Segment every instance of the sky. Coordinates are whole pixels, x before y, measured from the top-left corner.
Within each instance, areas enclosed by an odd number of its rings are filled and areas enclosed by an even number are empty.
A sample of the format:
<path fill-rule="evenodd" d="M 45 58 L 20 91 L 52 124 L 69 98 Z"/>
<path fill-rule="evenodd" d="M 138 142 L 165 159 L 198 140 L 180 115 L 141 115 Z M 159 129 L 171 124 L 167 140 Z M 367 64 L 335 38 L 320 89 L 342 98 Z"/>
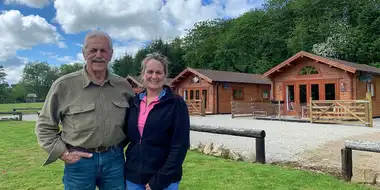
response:
<path fill-rule="evenodd" d="M 22 71 L 26 63 L 37 61 L 46 62 L 52 65 L 70 64 L 79 61 L 83 62 L 83 57 L 81 51 L 83 40 L 87 32 L 91 30 L 101 30 L 108 33 L 112 38 L 114 46 L 114 53 L 113 60 L 121 57 L 126 54 L 134 55 L 140 48 L 148 44 L 150 40 L 161 38 L 166 41 L 186 34 L 186 29 L 192 28 L 195 23 L 204 20 L 218 18 L 234 18 L 239 16 L 250 9 L 261 8 L 265 0 L 0 0 L 0 63 L 7 74 L 6 80 L 10 84 L 15 84 L 21 79 Z"/>

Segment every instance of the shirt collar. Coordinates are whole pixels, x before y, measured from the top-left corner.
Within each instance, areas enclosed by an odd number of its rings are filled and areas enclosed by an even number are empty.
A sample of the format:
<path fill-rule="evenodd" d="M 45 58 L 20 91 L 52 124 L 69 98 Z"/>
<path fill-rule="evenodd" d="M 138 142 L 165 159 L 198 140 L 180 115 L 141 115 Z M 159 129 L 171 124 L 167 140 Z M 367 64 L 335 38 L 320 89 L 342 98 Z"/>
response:
<path fill-rule="evenodd" d="M 85 64 L 82 69 L 82 74 L 84 77 L 83 84 L 83 88 L 84 88 L 88 87 L 91 83 L 94 84 L 91 79 L 91 78 L 86 69 L 86 66 L 88 65 Z M 108 71 L 110 70 L 107 70 L 106 79 L 104 82 L 104 83 L 108 83 L 112 86 L 114 86 L 114 76 Z"/>
<path fill-rule="evenodd" d="M 164 88 L 160 93 L 156 99 L 157 100 L 159 100 L 166 95 L 166 89 Z M 147 92 L 145 91 L 139 94 L 139 98 L 140 100 L 144 100 L 146 96 Z"/>

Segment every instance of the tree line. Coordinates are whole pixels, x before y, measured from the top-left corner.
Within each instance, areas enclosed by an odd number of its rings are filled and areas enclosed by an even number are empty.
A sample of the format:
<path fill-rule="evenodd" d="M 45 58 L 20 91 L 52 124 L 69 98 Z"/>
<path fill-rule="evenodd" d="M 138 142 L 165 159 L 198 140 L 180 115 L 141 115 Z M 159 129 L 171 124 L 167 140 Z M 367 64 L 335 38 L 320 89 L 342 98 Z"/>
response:
<path fill-rule="evenodd" d="M 290 57 L 301 50 L 319 55 L 380 67 L 380 2 L 375 0 L 342 0 L 338 1 L 322 0 L 266 0 L 262 9 L 253 9 L 236 18 L 230 19 L 215 19 L 198 22 L 191 28 L 187 30 L 187 34 L 182 37 L 177 37 L 169 41 L 164 41 L 160 39 L 154 40 L 146 46 L 140 49 L 133 55 L 126 55 L 116 60 L 112 64 L 113 71 L 120 76 L 135 75 L 140 75 L 140 63 L 148 53 L 159 52 L 167 56 L 171 62 L 169 66 L 169 77 L 174 77 L 187 67 L 261 74 Z M 31 63 L 41 65 L 42 72 L 38 71 L 31 75 L 25 73 L 34 73 L 26 68 L 22 79 L 19 83 L 27 86 L 44 85 L 48 86 L 60 75 L 57 69 L 48 69 L 49 65 L 45 63 Z M 34 88 L 33 92 L 39 93 L 39 97 L 44 97 L 46 90 Z M 47 74 L 42 78 L 41 73 Z M 40 77 L 31 77 L 35 75 Z"/>
<path fill-rule="evenodd" d="M 125 76 L 129 74 L 138 76 L 140 68 L 140 63 L 144 55 L 153 51 L 158 51 L 168 56 L 171 62 L 170 69 L 170 77 L 177 75 L 186 66 L 200 68 L 261 74 L 298 52 L 302 50 L 324 56 L 375 66 L 379 65 L 380 55 L 380 1 L 372 0 L 342 0 L 338 1 L 322 0 L 267 0 L 262 8 L 249 11 L 237 18 L 231 19 L 217 19 L 204 21 L 196 23 L 193 28 L 189 29 L 187 34 L 181 38 L 176 38 L 170 42 L 164 42 L 160 39 L 154 41 L 146 47 L 138 51 L 135 57 L 127 55 L 115 62 L 115 71 L 120 75 Z"/>
<path fill-rule="evenodd" d="M 43 101 L 49 90 L 53 82 L 58 78 L 66 74 L 73 72 L 82 68 L 84 63 L 64 64 L 58 67 L 50 65 L 46 62 L 30 62 L 25 65 L 22 75 L 22 79 L 18 83 L 10 85 L 6 82 L 5 78 L 7 75 L 2 67 L 0 67 L 0 103 L 6 100 L 12 100 L 18 102 L 24 102 L 28 98 L 28 94 L 35 94 L 39 100 Z"/>

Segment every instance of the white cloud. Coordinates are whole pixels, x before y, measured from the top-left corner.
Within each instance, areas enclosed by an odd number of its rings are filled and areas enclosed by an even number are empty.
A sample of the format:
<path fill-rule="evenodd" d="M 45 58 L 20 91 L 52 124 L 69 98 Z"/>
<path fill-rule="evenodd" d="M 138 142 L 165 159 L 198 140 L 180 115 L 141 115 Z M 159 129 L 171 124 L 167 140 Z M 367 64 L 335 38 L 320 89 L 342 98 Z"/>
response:
<path fill-rule="evenodd" d="M 8 11 L 5 11 L 0 14 L 0 32 L 1 36 L 0 41 L 0 61 L 11 57 L 15 57 L 18 50 L 30 49 L 34 46 L 40 44 L 56 44 L 62 48 L 65 44 L 61 40 L 62 38 L 57 32 L 55 27 L 50 24 L 43 18 L 34 15 L 24 16 L 17 10 L 12 10 Z"/>
<path fill-rule="evenodd" d="M 4 66 L 4 71 L 7 73 L 6 80 L 9 84 L 14 84 L 21 80 L 24 67 L 25 67 L 25 65 L 28 61 L 28 59 L 27 58 L 19 57 L 12 57 L 14 58 L 7 59 L 3 61 L 0 61 L 0 65 Z"/>
<path fill-rule="evenodd" d="M 262 4 L 265 2 L 262 0 L 226 0 L 225 3 L 225 15 L 232 17 L 236 17 L 240 16 L 243 13 L 251 9 L 258 8 L 262 7 Z"/>
<path fill-rule="evenodd" d="M 55 20 L 60 23 L 63 29 L 66 33 L 73 34 L 92 29 L 99 29 L 107 31 L 115 40 L 128 40 L 132 39 L 141 41 L 150 40 L 159 37 L 167 39 L 185 34 L 185 29 L 192 28 L 196 22 L 209 19 L 228 16 L 235 17 L 255 7 L 260 7 L 263 0 L 252 3 L 246 0 L 215 0 L 210 4 L 203 6 L 200 0 L 167 0 L 165 5 L 162 0 L 150 0 L 148 4 L 145 0 L 94 1 L 80 0 L 55 0 L 54 5 L 57 11 Z"/>
<path fill-rule="evenodd" d="M 4 4 L 18 4 L 23 5 L 34 8 L 42 8 L 47 5 L 49 4 L 50 0 L 5 0 Z"/>
<path fill-rule="evenodd" d="M 41 54 L 50 58 L 50 59 L 54 59 L 58 61 L 63 63 L 67 63 L 77 61 L 71 56 L 60 56 L 52 52 L 41 52 Z"/>

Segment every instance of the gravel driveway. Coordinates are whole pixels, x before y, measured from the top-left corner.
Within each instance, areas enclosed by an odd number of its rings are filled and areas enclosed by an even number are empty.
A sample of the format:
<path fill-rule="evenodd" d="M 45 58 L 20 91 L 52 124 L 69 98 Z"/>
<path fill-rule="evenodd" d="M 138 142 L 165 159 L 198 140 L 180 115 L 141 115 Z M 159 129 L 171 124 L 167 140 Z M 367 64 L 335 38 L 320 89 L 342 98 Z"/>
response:
<path fill-rule="evenodd" d="M 306 150 L 310 151 L 321 147 L 327 142 L 340 140 L 355 136 L 380 132 L 380 127 L 368 128 L 368 127 L 325 124 L 318 124 L 302 123 L 278 121 L 274 121 L 256 120 L 249 117 L 231 118 L 231 115 L 207 115 L 206 117 L 196 116 L 191 116 L 191 124 L 200 125 L 208 125 L 218 127 L 256 129 L 261 129 L 266 131 L 266 156 L 267 162 L 289 162 L 302 160 L 301 154 Z M 219 135 L 208 133 L 197 132 L 191 131 L 191 144 L 196 145 L 200 142 L 205 143 L 210 142 L 223 144 L 227 148 L 241 152 L 245 151 L 253 153 L 255 152 L 255 139 L 253 138 L 240 137 L 225 135 Z M 24 115 L 22 120 L 34 121 L 38 118 L 36 114 L 32 114 L 30 115 Z M 374 119 L 374 123 L 380 124 L 380 119 Z"/>
<path fill-rule="evenodd" d="M 200 125 L 207 125 L 232 128 L 261 129 L 266 131 L 266 158 L 268 163 L 275 162 L 290 162 L 303 160 L 299 155 L 305 151 L 315 149 L 330 141 L 334 141 L 353 136 L 375 133 L 376 132 L 380 132 L 380 128 L 372 128 L 357 126 L 350 126 L 331 124 L 317 124 L 275 121 L 255 120 L 249 117 L 236 118 L 232 119 L 230 115 L 212 115 L 207 117 L 195 116 L 191 116 L 191 124 Z M 193 132 L 192 130 L 191 135 L 191 144 L 196 145 L 200 142 L 205 143 L 210 142 L 223 144 L 227 148 L 241 152 L 246 151 L 255 152 L 255 139 L 253 138 L 238 137 L 225 135 L 217 135 L 209 133 Z"/>

